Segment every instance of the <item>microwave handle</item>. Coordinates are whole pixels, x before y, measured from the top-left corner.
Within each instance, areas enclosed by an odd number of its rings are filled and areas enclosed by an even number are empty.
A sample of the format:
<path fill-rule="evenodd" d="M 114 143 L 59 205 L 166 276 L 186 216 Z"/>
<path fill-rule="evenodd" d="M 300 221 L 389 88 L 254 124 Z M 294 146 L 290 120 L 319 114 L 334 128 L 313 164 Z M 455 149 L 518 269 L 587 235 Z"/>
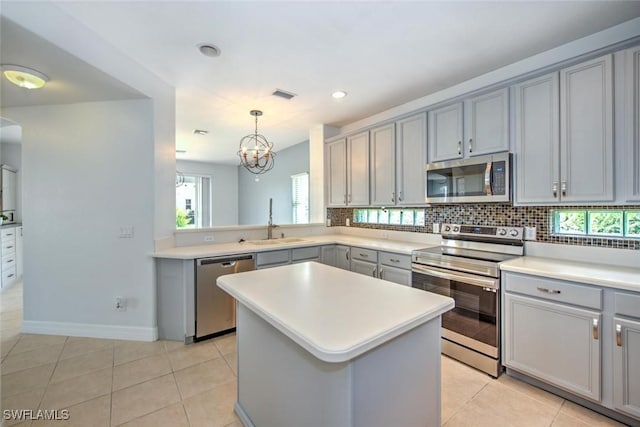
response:
<path fill-rule="evenodd" d="M 484 179 L 485 189 L 485 194 L 491 197 L 492 193 L 492 184 L 491 180 L 492 176 L 492 171 L 493 163 L 491 162 L 487 162 L 486 166 Z"/>

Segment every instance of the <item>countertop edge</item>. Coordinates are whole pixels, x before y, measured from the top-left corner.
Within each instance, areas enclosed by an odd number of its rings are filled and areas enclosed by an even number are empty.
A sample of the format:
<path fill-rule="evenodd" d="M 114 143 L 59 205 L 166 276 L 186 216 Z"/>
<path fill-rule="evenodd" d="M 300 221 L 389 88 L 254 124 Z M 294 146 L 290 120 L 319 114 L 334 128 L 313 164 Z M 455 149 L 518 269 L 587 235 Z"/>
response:
<path fill-rule="evenodd" d="M 540 257 L 525 257 L 507 261 L 500 264 L 501 271 L 511 272 L 582 283 L 598 286 L 636 292 L 640 292 L 640 269 L 634 269 L 630 267 L 624 267 L 612 266 L 604 264 L 593 264 L 589 263 Z M 579 272 L 555 271 L 542 268 L 542 263 L 555 267 L 576 268 L 583 271 Z M 631 283 L 623 278 L 617 279 L 614 277 L 604 275 L 608 274 L 637 275 L 636 281 Z M 531 265 L 522 265 L 528 261 Z"/>

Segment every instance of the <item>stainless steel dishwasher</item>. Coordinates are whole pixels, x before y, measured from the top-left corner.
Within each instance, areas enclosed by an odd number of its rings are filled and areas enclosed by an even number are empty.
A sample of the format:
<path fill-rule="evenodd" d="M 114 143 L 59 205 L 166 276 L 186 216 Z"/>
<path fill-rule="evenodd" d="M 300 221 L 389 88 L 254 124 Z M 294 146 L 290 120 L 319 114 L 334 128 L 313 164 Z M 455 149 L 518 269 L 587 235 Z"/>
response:
<path fill-rule="evenodd" d="M 233 331 L 235 327 L 235 300 L 216 284 L 217 278 L 223 275 L 255 270 L 255 263 L 253 254 L 232 256 L 198 259 L 196 265 L 196 315 L 195 340 L 200 340 Z"/>

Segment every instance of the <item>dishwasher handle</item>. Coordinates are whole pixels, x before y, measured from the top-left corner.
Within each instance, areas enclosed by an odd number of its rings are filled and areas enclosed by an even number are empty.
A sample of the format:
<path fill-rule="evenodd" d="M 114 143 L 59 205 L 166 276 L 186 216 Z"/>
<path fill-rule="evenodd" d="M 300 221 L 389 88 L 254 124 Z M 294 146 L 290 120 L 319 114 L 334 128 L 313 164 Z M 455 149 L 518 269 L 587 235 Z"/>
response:
<path fill-rule="evenodd" d="M 197 259 L 197 265 L 200 266 L 212 264 L 223 264 L 223 267 L 230 267 L 234 266 L 237 261 L 250 260 L 254 259 L 254 254 L 245 254 L 241 255 L 224 257 L 220 257 L 206 258 Z"/>

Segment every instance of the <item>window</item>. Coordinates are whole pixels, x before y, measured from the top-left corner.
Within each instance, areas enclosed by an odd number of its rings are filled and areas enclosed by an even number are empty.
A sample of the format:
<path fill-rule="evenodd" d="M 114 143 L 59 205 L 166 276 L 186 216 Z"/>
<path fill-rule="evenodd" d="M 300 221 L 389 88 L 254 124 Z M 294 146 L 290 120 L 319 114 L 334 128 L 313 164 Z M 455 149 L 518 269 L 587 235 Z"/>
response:
<path fill-rule="evenodd" d="M 211 178 L 207 176 L 194 175 L 184 174 L 184 182 L 180 185 L 176 187 L 176 228 L 195 228 L 210 227 L 212 224 L 211 211 Z"/>
<path fill-rule="evenodd" d="M 552 211 L 552 226 L 553 234 L 560 235 L 578 235 L 599 237 L 640 238 L 640 211 L 630 210 L 593 210 L 558 210 Z"/>
<path fill-rule="evenodd" d="M 367 223 L 380 224 L 397 225 L 420 226 L 425 226 L 424 209 L 354 209 L 353 214 L 353 219 L 354 223 Z"/>
<path fill-rule="evenodd" d="M 292 224 L 309 224 L 309 174 L 306 172 L 291 176 L 292 184 Z"/>

